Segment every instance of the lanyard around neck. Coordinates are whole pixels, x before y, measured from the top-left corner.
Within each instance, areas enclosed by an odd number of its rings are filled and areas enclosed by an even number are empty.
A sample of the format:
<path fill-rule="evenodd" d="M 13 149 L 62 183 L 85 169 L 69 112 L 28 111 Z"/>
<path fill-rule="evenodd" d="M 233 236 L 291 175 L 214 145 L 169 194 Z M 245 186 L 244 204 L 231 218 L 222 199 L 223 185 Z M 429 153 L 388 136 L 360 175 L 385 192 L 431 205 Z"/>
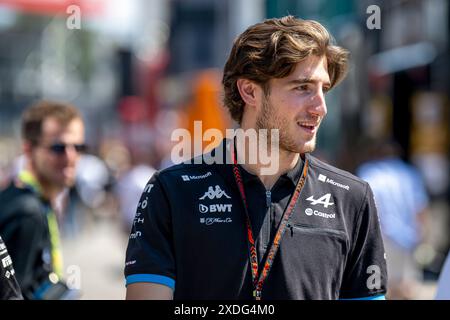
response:
<path fill-rule="evenodd" d="M 275 257 L 279 248 L 280 243 L 290 217 L 294 211 L 298 198 L 306 180 L 308 168 L 308 161 L 306 158 L 301 176 L 292 195 L 288 205 L 283 213 L 280 223 L 264 263 L 264 266 L 259 275 L 259 269 L 256 248 L 248 210 L 248 205 L 245 193 L 244 185 L 242 181 L 242 177 L 237 162 L 236 152 L 233 152 L 233 171 L 236 183 L 238 187 L 244 207 L 247 231 L 247 238 L 249 254 L 249 258 L 251 266 L 252 281 L 253 289 L 253 296 L 255 300 L 261 300 L 262 287 L 271 269 Z"/>
<path fill-rule="evenodd" d="M 63 274 L 63 261 L 61 249 L 59 229 L 58 222 L 55 213 L 48 202 L 43 205 L 45 206 L 46 216 L 49 230 L 50 240 L 50 245 L 52 266 L 53 270 L 58 276 L 58 277 L 62 278 Z M 24 185 L 31 189 L 34 193 L 40 197 L 42 197 L 42 189 L 38 181 L 31 172 L 25 170 L 20 172 L 17 178 Z"/>

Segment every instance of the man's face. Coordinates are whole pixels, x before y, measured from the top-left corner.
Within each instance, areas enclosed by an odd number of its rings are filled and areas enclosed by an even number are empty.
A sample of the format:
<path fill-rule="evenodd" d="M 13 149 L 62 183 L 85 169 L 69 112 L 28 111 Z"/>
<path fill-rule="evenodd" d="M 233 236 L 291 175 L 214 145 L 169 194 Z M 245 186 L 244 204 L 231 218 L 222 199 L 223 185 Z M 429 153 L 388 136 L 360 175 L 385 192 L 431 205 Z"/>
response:
<path fill-rule="evenodd" d="M 298 153 L 312 152 L 315 148 L 316 136 L 319 126 L 327 111 L 324 94 L 330 88 L 330 81 L 327 69 L 326 57 L 310 56 L 303 61 L 297 64 L 293 72 L 285 78 L 271 79 L 269 83 L 270 92 L 268 97 L 263 96 L 256 124 L 256 129 L 279 129 L 279 145 L 281 150 Z"/>
<path fill-rule="evenodd" d="M 51 187 L 60 189 L 71 186 L 75 183 L 76 165 L 80 155 L 76 148 L 80 146 L 84 145 L 84 126 L 81 119 L 74 119 L 66 126 L 61 125 L 58 121 L 53 118 L 47 118 L 42 125 L 42 135 L 39 144 L 33 147 L 31 154 L 31 161 L 37 176 L 42 183 Z"/>

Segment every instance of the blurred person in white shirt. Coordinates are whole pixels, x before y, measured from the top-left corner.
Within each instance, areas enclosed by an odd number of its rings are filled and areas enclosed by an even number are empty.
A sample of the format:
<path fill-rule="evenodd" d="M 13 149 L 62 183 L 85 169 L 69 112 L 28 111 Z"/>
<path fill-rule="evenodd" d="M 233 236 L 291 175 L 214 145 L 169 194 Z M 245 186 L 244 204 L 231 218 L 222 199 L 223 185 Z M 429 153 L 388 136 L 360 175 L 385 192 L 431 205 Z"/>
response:
<path fill-rule="evenodd" d="M 423 273 L 414 257 L 414 253 L 418 246 L 423 240 L 424 227 L 429 200 L 423 179 L 419 171 L 413 166 L 401 159 L 402 150 L 394 140 L 377 140 L 366 143 L 368 160 L 359 166 L 356 171 L 357 176 L 368 182 L 374 193 L 375 202 L 378 209 L 386 252 L 389 281 L 388 288 L 388 299 L 414 299 L 423 281 Z"/>
<path fill-rule="evenodd" d="M 450 300 L 450 253 L 449 253 L 442 269 L 440 274 L 438 283 L 437 287 L 437 291 L 435 299 L 438 300 Z"/>

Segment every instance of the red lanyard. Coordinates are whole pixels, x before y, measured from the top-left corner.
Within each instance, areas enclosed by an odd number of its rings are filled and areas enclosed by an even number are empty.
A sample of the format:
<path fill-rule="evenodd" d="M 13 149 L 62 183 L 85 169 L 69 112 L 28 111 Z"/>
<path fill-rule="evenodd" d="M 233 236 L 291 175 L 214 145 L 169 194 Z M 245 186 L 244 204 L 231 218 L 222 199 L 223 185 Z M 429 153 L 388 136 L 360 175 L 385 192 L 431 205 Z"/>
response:
<path fill-rule="evenodd" d="M 306 180 L 308 168 L 308 161 L 305 157 L 305 161 L 302 175 L 297 184 L 289 203 L 282 216 L 280 223 L 266 259 L 261 274 L 258 274 L 258 262 L 256 249 L 248 211 L 248 205 L 245 194 L 244 186 L 239 168 L 237 165 L 237 160 L 235 154 L 233 154 L 233 158 L 234 162 L 233 169 L 234 176 L 242 199 L 245 211 L 246 217 L 247 236 L 249 252 L 249 258 L 251 265 L 253 292 L 253 296 L 255 300 L 261 300 L 262 287 L 270 271 L 281 241 L 281 239 L 286 229 L 287 224 L 290 217 L 294 211 L 298 198 Z"/>

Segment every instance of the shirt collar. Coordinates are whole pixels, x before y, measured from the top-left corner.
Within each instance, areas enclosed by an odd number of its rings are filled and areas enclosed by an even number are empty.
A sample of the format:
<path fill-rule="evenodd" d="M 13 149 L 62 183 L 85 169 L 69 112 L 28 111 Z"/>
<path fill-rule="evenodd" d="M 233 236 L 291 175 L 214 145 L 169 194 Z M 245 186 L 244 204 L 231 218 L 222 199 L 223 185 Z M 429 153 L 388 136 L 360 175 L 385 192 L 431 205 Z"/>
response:
<path fill-rule="evenodd" d="M 289 179 L 293 184 L 294 186 L 297 185 L 298 182 L 302 174 L 303 169 L 304 159 L 303 160 L 304 155 L 300 155 L 296 164 L 293 168 L 286 173 L 281 176 L 282 177 Z"/>
<path fill-rule="evenodd" d="M 302 154 L 299 158 L 296 164 L 292 169 L 280 176 L 279 181 L 280 179 L 290 181 L 295 187 L 298 182 L 302 173 L 303 168 L 304 160 L 307 154 Z M 224 139 L 220 145 L 216 148 L 223 148 L 224 160 L 223 164 L 218 165 L 219 171 L 226 177 L 228 181 L 232 181 L 234 186 L 235 183 L 233 169 L 233 165 L 228 162 L 225 162 L 227 155 L 227 151 L 229 154 L 229 150 L 226 149 L 227 139 Z M 238 165 L 244 182 L 252 181 L 259 178 L 258 176 L 251 173 L 246 170 L 240 165 Z M 216 152 L 214 148 L 212 152 Z M 228 155 L 229 159 L 232 157 Z"/>

